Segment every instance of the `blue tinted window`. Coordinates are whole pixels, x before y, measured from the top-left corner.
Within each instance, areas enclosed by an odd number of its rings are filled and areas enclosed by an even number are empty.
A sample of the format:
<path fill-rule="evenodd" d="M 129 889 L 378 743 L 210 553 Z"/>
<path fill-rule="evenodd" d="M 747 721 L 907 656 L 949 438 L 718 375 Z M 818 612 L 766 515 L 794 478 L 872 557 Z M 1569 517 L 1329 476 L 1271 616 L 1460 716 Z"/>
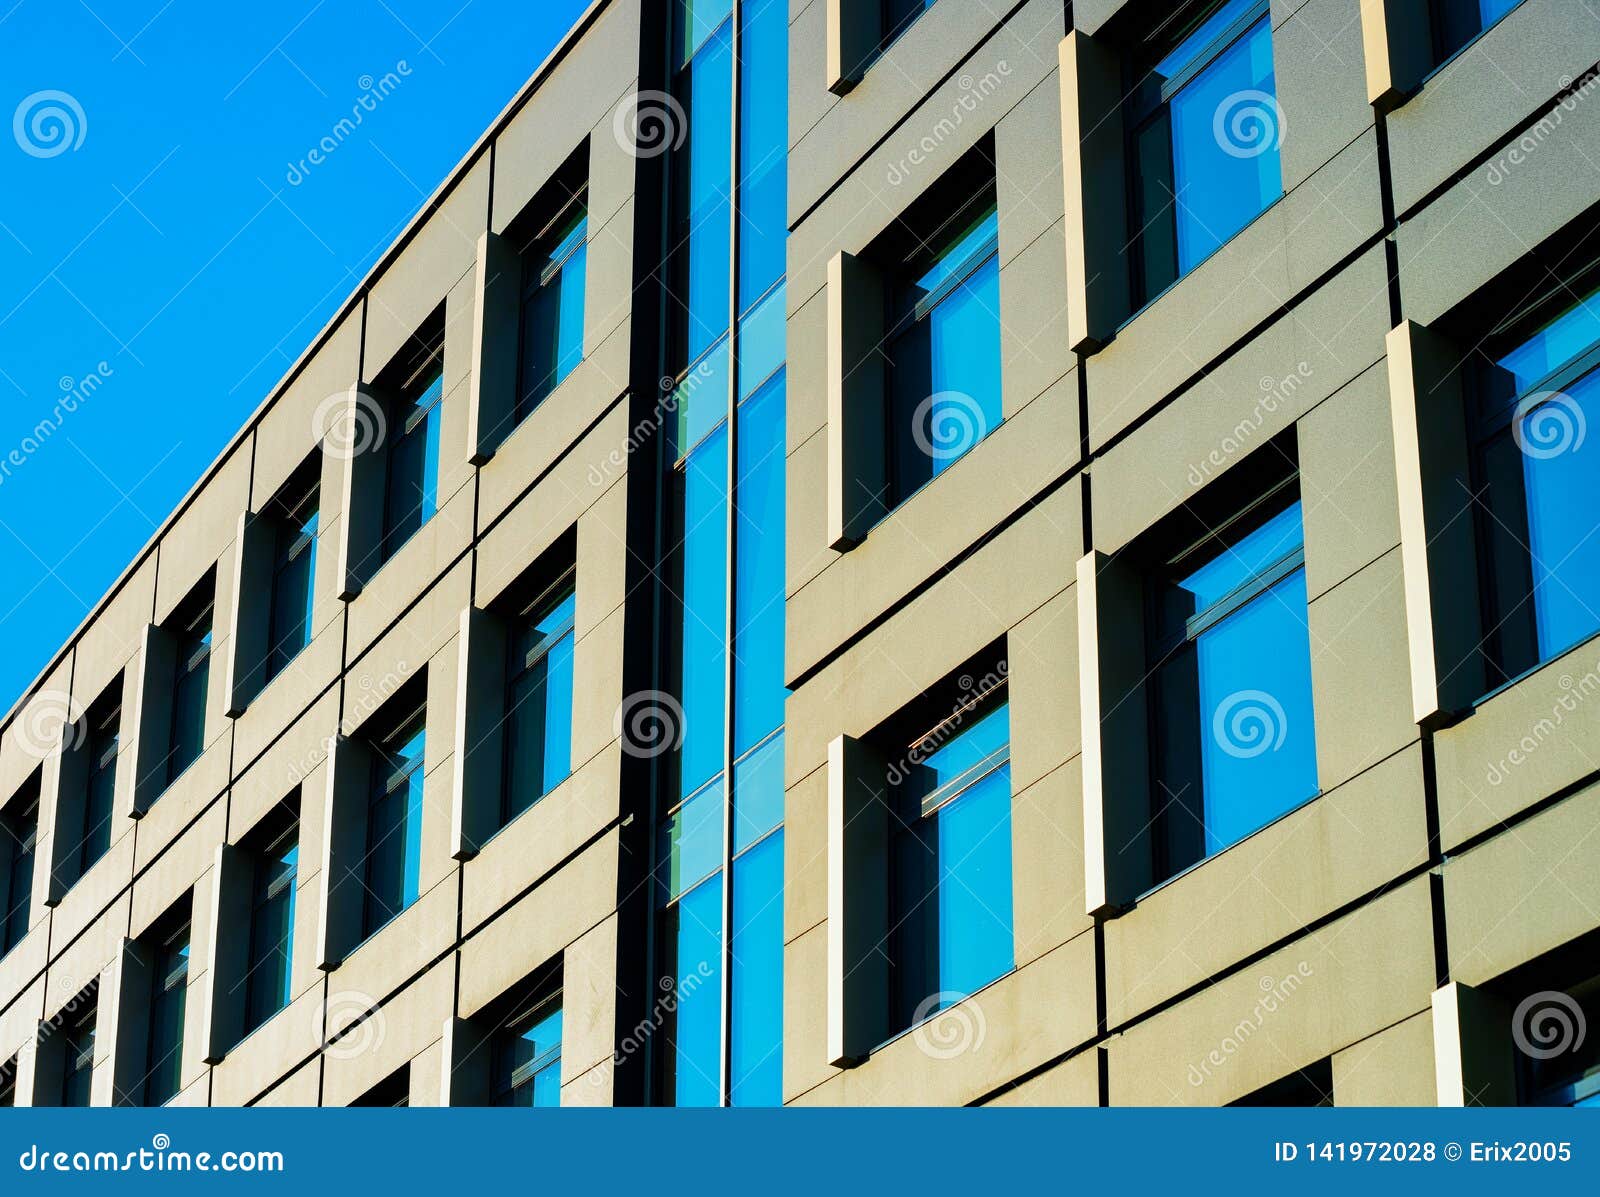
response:
<path fill-rule="evenodd" d="M 414 902 L 418 896 L 424 785 L 425 731 L 420 711 L 399 732 L 374 748 L 372 791 L 368 813 L 364 931 L 369 936 Z"/>
<path fill-rule="evenodd" d="M 515 419 L 524 419 L 582 361 L 583 347 L 587 227 L 586 211 L 581 198 L 535 243 L 526 256 L 522 312 L 520 375 Z"/>
<path fill-rule="evenodd" d="M 244 1031 L 249 1033 L 287 1004 L 291 996 L 293 931 L 297 877 L 298 843 L 294 828 L 254 860 Z"/>
<path fill-rule="evenodd" d="M 780 824 L 784 816 L 784 738 L 780 731 L 734 764 L 733 825 L 733 851 L 738 853 Z"/>
<path fill-rule="evenodd" d="M 898 318 L 888 343 L 892 501 L 898 503 L 973 447 L 1002 421 L 998 264 L 996 212 L 992 203 L 959 224 L 944 246 L 897 297 Z"/>
<path fill-rule="evenodd" d="M 118 703 L 97 703 L 89 716 L 90 726 L 86 745 L 88 774 L 82 838 L 78 855 L 78 876 L 88 871 L 110 848 L 122 706 Z"/>
<path fill-rule="evenodd" d="M 1011 806 L 1008 709 L 1003 705 L 985 714 L 957 716 L 914 746 L 898 769 L 906 775 L 897 797 L 898 813 L 893 821 L 891 939 L 894 1025 L 901 1030 L 964 998 L 1013 968 Z"/>
<path fill-rule="evenodd" d="M 739 262 L 739 311 L 744 311 L 784 274 L 787 221 L 787 119 L 788 63 L 787 34 L 789 7 L 787 0 L 744 0 L 741 15 L 741 103 L 739 203 L 740 229 Z"/>
<path fill-rule="evenodd" d="M 157 945 L 153 952 L 144 1105 L 161 1106 L 178 1094 L 182 1079 L 182 1052 L 190 949 L 189 928 L 186 924 Z"/>
<path fill-rule="evenodd" d="M 741 319 L 739 330 L 739 399 L 744 401 L 783 365 L 786 352 L 786 288 L 780 283 Z"/>
<path fill-rule="evenodd" d="M 661 938 L 663 991 L 671 991 L 676 999 L 667 1017 L 665 1045 L 660 1057 L 659 1095 L 664 1102 L 682 1107 L 719 1105 L 721 1100 L 721 972 L 722 876 L 719 872 L 696 887 L 662 912 Z"/>
<path fill-rule="evenodd" d="M 1432 0 L 1432 10 L 1435 59 L 1440 62 L 1452 56 L 1488 29 L 1520 4 L 1522 0 Z"/>
<path fill-rule="evenodd" d="M 688 366 L 728 330 L 730 314 L 732 75 L 731 22 L 725 22 L 697 51 L 691 63 L 679 73 L 675 92 L 688 117 L 687 141 L 673 157 L 674 188 L 673 223 L 674 266 L 666 300 L 675 329 L 676 365 Z"/>
<path fill-rule="evenodd" d="M 669 430 L 672 435 L 672 455 L 677 458 L 693 450 L 728 414 L 731 360 L 729 339 L 724 336 L 678 381 L 673 393 L 671 414 L 674 418 Z"/>
<path fill-rule="evenodd" d="M 200 612 L 179 629 L 175 666 L 175 682 L 172 702 L 170 744 L 167 765 L 167 782 L 173 781 L 199 756 L 204 746 L 205 718 L 212 636 L 212 604 L 208 602 Z"/>
<path fill-rule="evenodd" d="M 730 1036 L 731 1104 L 737 1106 L 774 1106 L 782 1104 L 783 911 L 783 836 L 780 830 L 737 858 L 733 865 Z"/>
<path fill-rule="evenodd" d="M 552 1108 L 560 1106 L 561 1064 L 563 1013 L 559 1000 L 543 1003 L 534 1013 L 496 1033 L 493 1049 L 494 1105 L 503 1107 Z"/>
<path fill-rule="evenodd" d="M 677 584 L 682 601 L 678 695 L 684 712 L 680 764 L 681 793 L 689 793 L 724 768 L 724 705 L 728 551 L 727 520 L 728 442 L 726 424 L 706 439 L 687 461 L 681 475 L 683 528 Z"/>
<path fill-rule="evenodd" d="M 315 484 L 278 519 L 275 530 L 273 574 L 271 587 L 268 654 L 264 679 L 270 682 L 310 641 L 313 626 L 312 614 L 317 536 L 319 516 L 319 488 Z"/>
<path fill-rule="evenodd" d="M 1158 593 L 1157 634 L 1163 637 L 1153 678 L 1155 753 L 1152 802 L 1157 813 L 1157 878 L 1165 878 L 1230 845 L 1318 793 L 1300 506 L 1297 502 Z"/>
<path fill-rule="evenodd" d="M 694 56 L 712 33 L 718 30 L 731 15 L 734 0 L 677 0 L 677 62 L 684 63 Z"/>
<path fill-rule="evenodd" d="M 501 820 L 507 823 L 564 780 L 571 770 L 575 590 L 569 578 L 536 604 L 512 634 L 506 697 L 506 786 Z"/>
<path fill-rule="evenodd" d="M 735 583 L 734 706 L 734 752 L 743 753 L 782 723 L 786 689 L 783 676 L 785 581 L 785 386 L 780 374 L 740 409 L 737 494 L 738 521 Z"/>
<path fill-rule="evenodd" d="M 1229 0 L 1134 84 L 1129 162 L 1133 178 L 1135 300 L 1146 303 L 1228 241 L 1283 193 L 1279 148 L 1284 129 L 1276 97 L 1270 21 L 1260 0 Z"/>
<path fill-rule="evenodd" d="M 442 367 L 435 365 L 419 385 L 418 394 L 399 405 L 393 416 L 386 482 L 384 529 L 382 559 L 386 561 L 435 513 L 437 499 L 439 409 L 443 384 Z"/>
<path fill-rule="evenodd" d="M 35 853 L 37 841 L 39 799 L 35 796 L 13 802 L 13 807 L 0 814 L 0 852 L 9 858 L 5 872 L 6 884 L 0 898 L 5 904 L 0 910 L 0 957 L 17 946 L 28 930 Z"/>
<path fill-rule="evenodd" d="M 719 777 L 681 804 L 662 824 L 660 855 L 664 872 L 661 878 L 667 899 L 674 898 L 720 868 L 723 860 L 724 820 L 726 808 L 724 788 Z"/>

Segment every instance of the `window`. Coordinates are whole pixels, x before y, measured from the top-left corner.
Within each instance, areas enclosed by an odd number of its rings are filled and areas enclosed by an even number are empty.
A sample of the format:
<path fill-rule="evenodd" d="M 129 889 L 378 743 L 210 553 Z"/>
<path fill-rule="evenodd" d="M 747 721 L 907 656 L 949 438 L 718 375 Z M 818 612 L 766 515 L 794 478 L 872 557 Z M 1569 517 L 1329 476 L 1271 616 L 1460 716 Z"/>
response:
<path fill-rule="evenodd" d="M 501 815 L 502 825 L 510 822 L 567 777 L 571 769 L 575 592 L 571 570 L 522 612 L 511 632 L 506 685 L 506 759 Z"/>
<path fill-rule="evenodd" d="M 885 350 L 888 362 L 887 443 L 890 447 L 890 507 L 900 503 L 993 430 L 1001 421 L 1000 311 L 997 212 L 991 183 L 961 202 L 926 241 L 916 245 L 895 271 L 889 290 Z"/>
<path fill-rule="evenodd" d="M 1600 443 L 1584 430 L 1600 423 L 1600 290 L 1562 287 L 1519 319 L 1515 317 L 1473 351 L 1477 366 L 1467 381 L 1476 427 L 1475 482 L 1484 499 L 1478 506 L 1478 535 L 1484 554 L 1485 625 L 1491 684 L 1504 683 L 1600 631 L 1600 521 L 1592 502 L 1592 483 L 1600 464 Z"/>
<path fill-rule="evenodd" d="M 384 478 L 384 537 L 378 563 L 386 562 L 431 518 L 438 503 L 438 404 L 445 394 L 445 360 L 442 347 L 425 358 L 402 380 L 389 415 L 389 460 Z"/>
<path fill-rule="evenodd" d="M 1212 0 L 1187 4 L 1159 27 L 1142 56 L 1131 61 L 1126 90 L 1129 182 L 1134 308 L 1149 302 L 1239 232 L 1283 193 L 1278 149 L 1283 129 L 1275 95 L 1271 28 L 1267 0 Z"/>
<path fill-rule="evenodd" d="M 367 815 L 367 832 L 364 880 L 363 937 L 370 936 L 413 903 L 418 895 L 424 784 L 425 712 L 420 701 L 390 730 L 372 741 L 372 769 Z"/>
<path fill-rule="evenodd" d="M 150 1010 L 143 1104 L 150 1106 L 161 1106 L 177 1095 L 181 1088 L 184 1029 L 190 946 L 190 926 L 186 916 L 174 925 L 156 932 L 152 945 Z"/>
<path fill-rule="evenodd" d="M 1519 5 L 1522 0 L 1431 0 L 1431 9 L 1434 61 L 1442 65 Z"/>
<path fill-rule="evenodd" d="M 1003 975 L 1014 966 L 1008 705 L 1002 701 L 961 709 L 909 745 L 901 764 L 891 770 L 889 951 L 892 1031 L 911 1027 Z"/>
<path fill-rule="evenodd" d="M 521 298 L 519 377 L 514 420 L 518 422 L 527 417 L 582 360 L 583 348 L 587 222 L 587 195 L 581 192 L 570 199 L 523 251 L 523 278 Z"/>
<path fill-rule="evenodd" d="M 58 1104 L 63 1107 L 88 1107 L 91 1101 L 97 1012 L 94 1000 L 80 996 L 74 1004 L 76 1008 L 60 1015 L 61 1086 Z"/>
<path fill-rule="evenodd" d="M 880 52 L 907 30 L 922 14 L 933 7 L 935 0 L 879 0 L 881 10 L 880 25 L 883 32 Z"/>
<path fill-rule="evenodd" d="M 1577 1033 L 1560 1042 L 1570 1042 L 1570 1050 L 1539 1054 L 1520 1053 L 1521 1073 L 1519 1080 L 1520 1104 L 1537 1106 L 1600 1107 L 1600 1037 L 1591 1032 L 1600 1018 L 1600 976 L 1594 976 L 1565 991 L 1546 991 L 1523 999 L 1530 1004 L 1540 1002 L 1554 1027 L 1576 1028 Z M 1585 1027 L 1592 1029 L 1587 1036 L 1582 1032 Z M 1517 1024 L 1526 1029 L 1529 1022 Z"/>
<path fill-rule="evenodd" d="M 1150 667 L 1152 798 L 1155 880 L 1162 881 L 1252 833 L 1318 793 L 1301 509 L 1291 480 L 1212 528 L 1199 521 L 1199 536 L 1153 571 L 1149 584 L 1146 621 Z"/>
<path fill-rule="evenodd" d="M 1330 1059 L 1324 1058 L 1231 1103 L 1239 1107 L 1334 1107 L 1333 1080 Z"/>
<path fill-rule="evenodd" d="M 298 859 L 298 822 L 291 820 L 288 827 L 264 837 L 259 850 L 253 851 L 245 1001 L 244 1034 L 248 1034 L 288 1004 L 291 996 L 293 941 Z"/>
<path fill-rule="evenodd" d="M 315 456 L 278 495 L 269 508 L 273 524 L 273 551 L 267 657 L 263 679 L 269 683 L 309 644 L 313 629 L 314 580 L 320 504 L 319 460 Z"/>
<path fill-rule="evenodd" d="M 19 945 L 29 928 L 35 855 L 38 837 L 39 795 L 39 776 L 37 772 L 0 814 L 0 874 L 0 899 L 4 904 L 0 911 L 0 958 Z"/>
<path fill-rule="evenodd" d="M 556 993 L 513 1015 L 492 1035 L 492 1104 L 505 1107 L 556 1107 L 560 1106 L 562 1011 L 560 995 Z"/>
<path fill-rule="evenodd" d="M 122 707 L 120 680 L 93 705 L 87 715 L 87 736 L 84 748 L 88 770 L 81 837 L 77 848 L 76 877 L 82 877 L 110 849 Z"/>
<path fill-rule="evenodd" d="M 209 581 L 176 614 L 171 626 L 175 637 L 175 657 L 169 747 L 166 756 L 166 782 L 169 786 L 198 758 L 205 745 L 206 712 L 211 658 L 214 587 Z"/>

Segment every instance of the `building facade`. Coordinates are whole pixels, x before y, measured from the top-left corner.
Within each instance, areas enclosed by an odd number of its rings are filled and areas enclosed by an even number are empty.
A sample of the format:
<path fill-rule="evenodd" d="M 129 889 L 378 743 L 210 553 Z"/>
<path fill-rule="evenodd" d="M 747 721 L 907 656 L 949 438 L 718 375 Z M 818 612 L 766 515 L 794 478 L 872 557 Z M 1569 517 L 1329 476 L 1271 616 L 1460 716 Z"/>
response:
<path fill-rule="evenodd" d="M 4 720 L 0 747 L 0 1103 L 21 1105 L 1584 1104 L 1600 1088 L 1600 518 L 1592 501 L 1600 412 L 1600 15 L 1568 0 L 882 0 L 596 0 Z"/>

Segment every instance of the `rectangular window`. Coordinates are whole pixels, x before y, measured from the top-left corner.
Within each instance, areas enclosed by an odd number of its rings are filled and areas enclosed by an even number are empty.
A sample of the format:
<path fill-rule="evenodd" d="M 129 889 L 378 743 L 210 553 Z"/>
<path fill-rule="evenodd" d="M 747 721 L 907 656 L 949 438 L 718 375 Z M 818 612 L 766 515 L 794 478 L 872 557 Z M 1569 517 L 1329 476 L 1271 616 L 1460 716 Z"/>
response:
<path fill-rule="evenodd" d="M 264 679 L 270 683 L 309 643 L 312 635 L 316 549 L 320 508 L 320 480 L 312 470 L 303 470 L 269 508 L 274 524 L 274 536 L 267 660 Z"/>
<path fill-rule="evenodd" d="M 420 704 L 385 735 L 373 742 L 373 763 L 367 819 L 363 936 L 370 936 L 412 904 L 418 897 L 425 770 L 425 710 Z"/>
<path fill-rule="evenodd" d="M 1586 433 L 1591 426 L 1600 427 L 1600 291 L 1556 289 L 1552 302 L 1534 304 L 1528 317 L 1514 318 L 1475 350 L 1477 365 L 1468 382 L 1474 396 L 1477 488 L 1483 496 L 1478 515 L 1491 682 L 1507 682 L 1600 631 L 1600 518 L 1592 501 L 1593 481 L 1600 468 L 1600 439 Z M 1572 304 L 1573 293 L 1585 296 Z"/>
<path fill-rule="evenodd" d="M 62 1069 L 59 1106 L 72 1108 L 88 1107 L 91 1101 L 97 1012 L 95 1001 L 79 996 L 77 1010 L 62 1015 L 61 1036 Z"/>
<path fill-rule="evenodd" d="M 296 896 L 298 852 L 298 822 L 291 822 L 287 828 L 270 837 L 253 856 L 244 1031 L 247 1035 L 288 1004 L 291 997 L 293 936 Z"/>
<path fill-rule="evenodd" d="M 492 1036 L 492 1101 L 495 1106 L 555 1108 L 560 1106 L 562 1013 L 560 994 L 556 994 L 512 1015 Z"/>
<path fill-rule="evenodd" d="M 1431 9 L 1434 62 L 1442 64 L 1466 47 L 1520 4 L 1522 0 L 1431 0 Z"/>
<path fill-rule="evenodd" d="M 506 760 L 501 817 L 504 826 L 565 779 L 571 770 L 575 596 L 575 575 L 570 571 L 521 613 L 511 635 L 506 686 Z"/>
<path fill-rule="evenodd" d="M 16 948 L 28 931 L 35 858 L 38 837 L 39 781 L 36 772 L 24 789 L 15 796 L 0 815 L 0 851 L 5 857 L 4 886 L 0 888 L 0 898 L 4 904 L 0 911 L 0 958 Z"/>
<path fill-rule="evenodd" d="M 1130 62 L 1126 120 L 1130 181 L 1134 307 L 1143 306 L 1213 253 L 1283 194 L 1279 150 L 1283 126 L 1275 92 L 1271 26 L 1267 0 L 1211 0 L 1187 6 L 1174 18 L 1163 23 L 1147 54 Z"/>
<path fill-rule="evenodd" d="M 908 1029 L 993 981 L 1014 967 L 1012 898 L 1011 803 L 1008 706 L 1004 700 L 958 711 L 911 744 L 900 765 L 892 771 L 889 865 L 890 1027 L 894 1030 Z"/>
<path fill-rule="evenodd" d="M 82 833 L 77 856 L 77 876 L 82 877 L 109 850 L 115 802 L 115 790 L 122 708 L 120 681 L 92 706 L 87 716 L 87 736 L 85 746 L 88 772 Z"/>
<path fill-rule="evenodd" d="M 0 1108 L 10 1108 L 16 1106 L 16 1075 L 18 1063 L 17 1057 L 13 1057 L 0 1063 Z"/>
<path fill-rule="evenodd" d="M 519 375 L 515 421 L 525 419 L 583 359 L 583 343 L 587 234 L 587 195 L 581 192 L 573 197 L 523 251 Z"/>
<path fill-rule="evenodd" d="M 888 362 L 887 443 L 890 447 L 889 506 L 897 505 L 971 448 L 1002 421 L 999 273 L 997 212 L 992 183 L 972 195 L 897 267 L 888 294 L 885 347 Z"/>
<path fill-rule="evenodd" d="M 190 947 L 190 925 L 185 918 L 181 923 L 160 933 L 152 946 L 153 952 L 144 1105 L 161 1106 L 178 1094 L 182 1083 L 182 1056 Z"/>
<path fill-rule="evenodd" d="M 436 513 L 441 407 L 443 392 L 442 318 L 417 335 L 405 361 L 412 368 L 386 371 L 395 378 L 392 403 L 386 415 L 388 440 L 383 526 L 380 562 L 386 562 Z"/>
<path fill-rule="evenodd" d="M 1147 604 L 1155 880 L 1164 880 L 1259 829 L 1318 793 L 1301 508 L 1291 483 L 1282 483 L 1270 494 L 1203 535 L 1153 572 Z"/>
<path fill-rule="evenodd" d="M 176 648 L 166 782 L 169 786 L 198 758 L 205 745 L 205 724 L 213 629 L 214 587 L 209 583 L 178 612 L 172 624 Z"/>

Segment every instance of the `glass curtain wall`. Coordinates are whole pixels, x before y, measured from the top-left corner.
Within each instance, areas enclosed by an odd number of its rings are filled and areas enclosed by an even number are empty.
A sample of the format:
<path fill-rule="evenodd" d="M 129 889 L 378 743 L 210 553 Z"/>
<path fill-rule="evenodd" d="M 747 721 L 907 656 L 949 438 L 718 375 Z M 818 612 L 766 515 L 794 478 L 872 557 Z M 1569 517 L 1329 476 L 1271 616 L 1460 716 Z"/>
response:
<path fill-rule="evenodd" d="M 686 134 L 669 163 L 665 372 L 675 381 L 665 427 L 668 567 L 662 593 L 666 685 L 682 707 L 682 743 L 662 761 L 658 811 L 658 904 L 653 967 L 665 1008 L 652 1066 L 655 1103 L 689 1106 L 781 1104 L 784 547 L 787 0 L 674 0 L 670 86 L 686 120 Z"/>

